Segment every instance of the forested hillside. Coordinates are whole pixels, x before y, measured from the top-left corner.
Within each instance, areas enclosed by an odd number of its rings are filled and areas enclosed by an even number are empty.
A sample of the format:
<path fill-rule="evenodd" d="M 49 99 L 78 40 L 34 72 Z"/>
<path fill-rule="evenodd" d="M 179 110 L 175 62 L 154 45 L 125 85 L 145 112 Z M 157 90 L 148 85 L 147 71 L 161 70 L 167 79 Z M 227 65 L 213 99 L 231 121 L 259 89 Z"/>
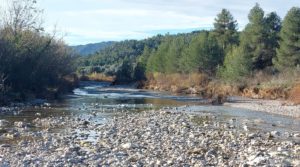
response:
<path fill-rule="evenodd" d="M 110 41 L 107 42 L 93 43 L 92 43 L 84 45 L 80 45 L 72 46 L 71 47 L 74 51 L 80 55 L 85 56 L 91 54 L 95 54 L 95 53 L 100 51 L 107 47 L 111 46 L 116 42 Z"/>
<path fill-rule="evenodd" d="M 101 73 L 112 76 L 116 76 L 117 81 L 125 81 L 127 82 L 153 79 L 160 74 L 166 75 L 175 74 L 183 75 L 196 74 L 206 75 L 209 80 L 218 80 L 224 83 L 245 85 L 249 84 L 260 85 L 285 85 L 293 83 L 299 75 L 300 57 L 299 51 L 300 47 L 300 8 L 294 7 L 289 11 L 283 20 L 275 12 L 267 13 L 257 4 L 250 11 L 248 15 L 249 22 L 242 31 L 238 31 L 238 23 L 232 14 L 228 10 L 224 9 L 215 17 L 214 28 L 208 31 L 200 31 L 186 34 L 168 35 L 160 35 L 147 39 L 139 41 L 133 40 L 119 42 L 114 45 L 103 50 L 80 61 L 80 71 L 85 74 L 94 72 Z"/>

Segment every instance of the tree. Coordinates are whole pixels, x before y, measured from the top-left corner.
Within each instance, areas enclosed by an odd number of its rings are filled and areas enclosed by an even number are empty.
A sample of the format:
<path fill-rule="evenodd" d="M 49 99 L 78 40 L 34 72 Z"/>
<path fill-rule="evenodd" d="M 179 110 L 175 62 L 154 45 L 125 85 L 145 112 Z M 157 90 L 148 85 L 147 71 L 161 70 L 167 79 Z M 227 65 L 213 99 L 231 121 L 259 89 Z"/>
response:
<path fill-rule="evenodd" d="M 276 50 L 279 46 L 279 33 L 281 29 L 281 20 L 279 16 L 274 12 L 272 12 L 268 14 L 265 19 L 267 34 L 266 46 L 265 55 L 261 58 L 263 58 L 262 62 L 264 62 L 264 67 L 273 65 L 272 60 L 276 55 Z"/>
<path fill-rule="evenodd" d="M 4 27 L 9 27 L 13 32 L 16 36 L 19 32 L 28 30 L 35 31 L 43 31 L 41 14 L 44 10 L 41 10 L 36 7 L 37 1 L 35 0 L 13 0 L 8 6 L 8 10 L 5 12 L 3 20 L 4 20 Z"/>
<path fill-rule="evenodd" d="M 214 28 L 213 32 L 218 41 L 218 42 L 224 51 L 231 47 L 233 45 L 237 45 L 238 43 L 238 42 L 237 21 L 233 18 L 232 14 L 226 9 L 222 9 L 221 13 L 219 13 L 215 19 Z"/>
<path fill-rule="evenodd" d="M 219 69 L 218 74 L 219 75 L 226 81 L 231 82 L 238 82 L 243 80 L 243 78 L 250 74 L 251 70 L 251 58 L 249 54 L 247 53 L 246 49 L 241 46 L 239 47 L 235 47 L 230 51 L 229 51 L 225 57 L 224 64 L 224 66 Z"/>
<path fill-rule="evenodd" d="M 180 36 L 179 37 L 173 38 L 170 42 L 169 50 L 165 54 L 165 72 L 168 73 L 176 73 L 181 72 L 180 66 L 180 62 L 179 60 L 181 59 L 183 50 L 185 47 L 186 46 L 184 37 Z"/>
<path fill-rule="evenodd" d="M 128 58 L 125 58 L 122 63 L 120 67 L 117 72 L 116 76 L 117 78 L 116 82 L 119 83 L 126 83 L 132 81 L 133 75 L 133 71 L 132 64 Z"/>
<path fill-rule="evenodd" d="M 156 51 L 152 53 L 147 64 L 147 72 L 159 72 L 164 73 L 166 72 L 166 68 L 165 64 L 167 60 L 165 59 L 167 58 L 166 54 L 168 53 L 170 46 L 170 45 L 172 41 L 171 37 L 167 36 L 158 47 Z"/>
<path fill-rule="evenodd" d="M 188 57 L 189 55 L 188 60 L 191 67 L 190 68 L 196 71 L 207 73 L 212 73 L 216 71 L 217 66 L 222 64 L 223 58 L 223 54 L 222 50 L 219 46 L 214 36 L 210 35 L 210 33 L 208 32 L 202 32 L 192 40 L 189 46 Z"/>
<path fill-rule="evenodd" d="M 274 59 L 274 64 L 277 69 L 281 71 L 288 68 L 292 69 L 295 67 L 300 65 L 300 28 L 299 30 L 300 24 L 300 8 L 296 7 L 294 7 L 289 10 L 283 21 L 282 28 L 280 34 L 280 47 L 277 51 L 277 55 Z"/>
<path fill-rule="evenodd" d="M 151 53 L 151 51 L 149 47 L 147 46 L 145 46 L 143 53 L 138 59 L 137 64 L 134 70 L 134 80 L 138 81 L 145 80 L 146 80 L 146 69 L 148 58 L 150 57 Z"/>
<path fill-rule="evenodd" d="M 245 48 L 252 58 L 253 66 L 254 69 L 263 69 L 265 66 L 265 57 L 267 37 L 267 30 L 264 17 L 264 12 L 262 8 L 257 4 L 250 10 L 250 12 L 248 16 L 249 22 L 246 26 L 244 32 L 242 33 L 241 40 L 241 45 L 245 45 L 243 47 Z"/>
<path fill-rule="evenodd" d="M 26 96 L 25 94 L 42 95 L 50 90 L 59 91 L 63 87 L 65 82 L 64 77 L 74 71 L 73 60 L 72 54 L 69 49 L 61 39 L 57 40 L 54 35 L 50 35 L 42 31 L 42 27 L 40 23 L 39 13 L 42 11 L 36 8 L 36 1 L 32 0 L 21 0 L 19 1 L 12 1 L 4 15 L 4 24 L 1 25 L 0 30 L 0 74 L 5 77 L 5 86 L 9 85 L 10 89 L 15 94 L 20 94 Z"/>

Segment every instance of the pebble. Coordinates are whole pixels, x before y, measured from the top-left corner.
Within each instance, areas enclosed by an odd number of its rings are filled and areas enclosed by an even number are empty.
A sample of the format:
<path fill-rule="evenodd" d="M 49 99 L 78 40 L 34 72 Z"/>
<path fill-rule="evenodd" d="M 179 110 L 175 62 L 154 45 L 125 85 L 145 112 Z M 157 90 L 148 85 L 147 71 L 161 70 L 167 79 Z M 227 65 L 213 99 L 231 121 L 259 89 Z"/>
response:
<path fill-rule="evenodd" d="M 70 117 L 37 118 L 31 122 L 32 126 L 46 129 L 38 132 L 23 132 L 14 131 L 6 133 L 6 136 L 13 139 L 17 137 L 19 141 L 16 145 L 0 145 L 0 155 L 6 155 L 0 158 L 0 166 L 39 166 L 153 166 L 281 166 L 288 163 L 292 166 L 297 166 L 298 161 L 286 161 L 286 157 L 292 157 L 298 155 L 299 146 L 292 142 L 276 140 L 267 136 L 265 132 L 255 131 L 250 131 L 247 126 L 247 131 L 241 127 L 248 125 L 225 126 L 229 123 L 219 122 L 212 116 L 207 116 L 204 122 L 200 124 L 192 120 L 199 116 L 189 113 L 158 111 L 151 111 L 135 113 L 128 113 L 125 112 L 111 119 L 108 119 L 106 123 L 100 125 L 81 117 L 76 118 Z M 58 133 L 51 131 L 51 129 L 60 127 L 63 124 L 66 131 Z M 20 128 L 28 125 L 23 122 L 16 122 L 15 126 Z M 280 132 L 274 131 L 268 133 L 274 136 L 280 136 Z M 36 136 L 35 140 L 29 140 L 22 136 Z"/>

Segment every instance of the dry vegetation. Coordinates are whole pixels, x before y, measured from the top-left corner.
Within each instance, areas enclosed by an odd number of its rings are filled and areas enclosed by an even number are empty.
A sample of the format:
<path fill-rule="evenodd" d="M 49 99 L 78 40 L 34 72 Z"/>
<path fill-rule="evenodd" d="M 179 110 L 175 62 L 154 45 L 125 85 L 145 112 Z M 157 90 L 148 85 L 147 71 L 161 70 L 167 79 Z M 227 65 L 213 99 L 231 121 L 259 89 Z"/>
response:
<path fill-rule="evenodd" d="M 300 83 L 299 85 L 300 73 L 296 70 L 288 72 L 284 72 L 276 75 L 271 74 L 268 72 L 258 72 L 251 77 L 246 79 L 242 82 L 238 83 L 226 83 L 214 78 L 214 79 L 204 74 L 194 73 L 189 75 L 187 74 L 168 74 L 156 73 L 147 76 L 148 80 L 145 84 L 144 88 L 156 90 L 170 91 L 176 93 L 198 94 L 204 97 L 210 98 L 215 97 L 220 95 L 225 96 L 236 95 L 259 99 L 289 99 L 298 104 L 300 103 Z"/>
<path fill-rule="evenodd" d="M 150 74 L 147 76 L 148 80 L 145 85 L 145 88 L 149 89 L 169 91 L 176 93 L 183 93 L 198 94 L 200 89 L 209 83 L 210 80 L 208 76 L 204 74 L 199 73 L 185 74 L 172 74 L 152 73 L 154 74 Z"/>
<path fill-rule="evenodd" d="M 290 101 L 295 104 L 300 104 L 300 83 L 297 85 L 291 90 L 289 98 Z"/>
<path fill-rule="evenodd" d="M 109 82 L 114 82 L 115 80 L 115 76 L 108 76 L 102 73 L 97 73 L 96 72 L 86 75 L 80 77 L 80 80 L 87 81 L 98 81 L 102 82 L 100 81 Z"/>

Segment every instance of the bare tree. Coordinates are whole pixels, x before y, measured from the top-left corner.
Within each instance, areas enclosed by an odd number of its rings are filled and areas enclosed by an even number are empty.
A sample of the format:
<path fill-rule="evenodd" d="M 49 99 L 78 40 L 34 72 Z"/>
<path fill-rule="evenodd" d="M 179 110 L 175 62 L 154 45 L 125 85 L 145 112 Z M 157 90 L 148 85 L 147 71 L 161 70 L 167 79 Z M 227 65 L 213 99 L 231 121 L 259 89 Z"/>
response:
<path fill-rule="evenodd" d="M 36 5 L 38 1 L 34 0 L 8 0 L 7 10 L 3 13 L 4 18 L 2 18 L 4 27 L 10 27 L 15 35 L 20 32 L 28 30 L 35 31 L 39 32 L 44 30 L 42 26 L 43 21 L 41 16 L 43 12 L 43 10 L 38 9 Z"/>

